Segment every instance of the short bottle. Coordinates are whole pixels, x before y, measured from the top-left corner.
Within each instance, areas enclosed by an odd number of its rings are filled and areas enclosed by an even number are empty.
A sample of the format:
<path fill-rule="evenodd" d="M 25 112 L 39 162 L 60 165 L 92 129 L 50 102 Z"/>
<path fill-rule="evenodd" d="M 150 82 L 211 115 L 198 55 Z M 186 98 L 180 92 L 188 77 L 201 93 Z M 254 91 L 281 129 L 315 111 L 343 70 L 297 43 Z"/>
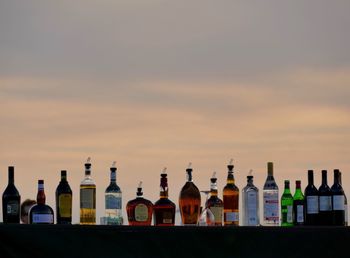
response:
<path fill-rule="evenodd" d="M 153 206 L 152 202 L 144 198 L 143 197 L 142 186 L 142 182 L 140 182 L 139 186 L 138 186 L 136 195 L 137 195 L 136 199 L 134 199 L 128 202 L 126 207 L 127 211 L 129 225 L 132 226 L 150 226 L 152 221 Z"/>
<path fill-rule="evenodd" d="M 197 225 L 198 223 L 200 214 L 201 198 L 199 190 L 192 180 L 192 173 L 191 162 L 186 170 L 187 176 L 187 181 L 180 191 L 179 200 L 179 207 L 183 226 L 184 225 Z"/>
<path fill-rule="evenodd" d="M 305 201 L 305 225 L 318 225 L 319 223 L 319 194 L 317 189 L 314 185 L 314 175 L 313 170 L 308 170 L 308 184 L 304 191 Z"/>
<path fill-rule="evenodd" d="M 3 222 L 6 223 L 20 223 L 20 202 L 21 198 L 19 193 L 14 183 L 14 168 L 15 167 L 12 166 L 8 167 L 8 184 L 2 196 L 2 200 Z"/>
<path fill-rule="evenodd" d="M 340 183 L 340 172 L 337 168 L 334 171 L 334 183 L 331 188 L 332 194 L 332 203 L 333 223 L 331 223 L 335 226 L 344 226 L 345 224 L 345 209 L 344 205 L 345 203 L 344 192 L 342 187 Z"/>
<path fill-rule="evenodd" d="M 263 225 L 266 226 L 278 226 L 279 224 L 279 190 L 274 178 L 273 171 L 274 167 L 273 166 L 273 162 L 268 162 L 267 165 L 267 170 L 268 174 L 264 185 L 263 192 Z"/>
<path fill-rule="evenodd" d="M 257 187 L 253 184 L 253 182 L 252 169 L 247 177 L 247 185 L 243 188 L 242 192 L 243 198 L 243 211 L 242 218 L 243 216 L 243 221 L 242 225 L 245 226 L 257 226 L 260 224 L 259 215 L 259 191 Z"/>
<path fill-rule="evenodd" d="M 160 185 L 160 199 L 156 202 L 155 203 L 153 207 L 154 215 L 154 225 L 157 226 L 173 226 L 175 225 L 175 221 L 176 205 L 172 201 L 168 199 L 168 184 L 167 180 L 166 167 L 161 174 Z"/>
<path fill-rule="evenodd" d="M 59 184 L 56 189 L 56 210 L 57 224 L 71 224 L 72 222 L 72 191 L 68 183 L 67 178 L 67 171 L 62 169 L 61 174 L 61 180 Z"/>
<path fill-rule="evenodd" d="M 345 218 L 345 226 L 348 226 L 348 212 L 347 197 L 345 193 L 345 190 L 344 193 L 344 202 Z M 343 188 L 342 179 L 342 174 L 343 173 L 339 172 L 339 181 L 343 189 L 345 188 Z"/>
<path fill-rule="evenodd" d="M 223 210 L 224 206 L 223 202 L 218 196 L 218 191 L 216 174 L 215 171 L 210 181 L 210 196 L 206 203 L 206 207 L 211 211 L 214 217 L 214 225 L 217 226 L 222 226 L 223 214 Z"/>
<path fill-rule="evenodd" d="M 94 182 L 91 177 L 91 162 L 90 164 L 91 159 L 89 157 L 87 161 L 85 164 L 85 177 L 83 181 L 81 182 L 80 187 L 80 224 L 84 225 L 95 224 L 96 224 L 96 186 Z"/>
<path fill-rule="evenodd" d="M 107 222 L 106 224 L 109 225 L 123 225 L 122 206 L 122 193 L 120 187 L 117 185 L 116 180 L 117 166 L 116 168 L 115 163 L 114 161 L 110 169 L 110 183 L 108 187 L 106 188 L 105 193 L 105 214 Z"/>
<path fill-rule="evenodd" d="M 304 196 L 301 189 L 301 182 L 302 181 L 298 180 L 296 182 L 296 188 L 295 193 L 293 197 L 293 218 L 294 224 L 295 226 L 299 226 L 304 225 L 305 217 L 305 207 L 304 209 L 305 203 Z"/>
<path fill-rule="evenodd" d="M 234 165 L 232 164 L 233 160 L 231 158 L 231 160 L 228 166 L 227 165 L 228 170 L 227 183 L 223 190 L 224 213 L 224 225 L 227 226 L 238 226 L 239 224 L 239 188 L 235 185 L 234 172 Z"/>
<path fill-rule="evenodd" d="M 38 180 L 38 189 L 37 200 L 37 204 L 33 206 L 30 210 L 29 219 L 29 223 L 32 224 L 54 224 L 54 214 L 53 209 L 49 206 L 45 204 L 46 198 L 44 190 L 44 180 Z"/>
<path fill-rule="evenodd" d="M 319 225 L 327 226 L 331 226 L 332 224 L 333 217 L 332 206 L 332 193 L 327 183 L 327 170 L 322 170 L 322 183 L 318 190 L 319 198 Z"/>
<path fill-rule="evenodd" d="M 294 225 L 293 220 L 293 196 L 291 195 L 290 186 L 290 182 L 289 180 L 285 180 L 284 182 L 285 188 L 284 186 L 284 191 L 281 198 L 281 222 L 281 226 L 288 226 L 286 227 L 292 226 Z"/>

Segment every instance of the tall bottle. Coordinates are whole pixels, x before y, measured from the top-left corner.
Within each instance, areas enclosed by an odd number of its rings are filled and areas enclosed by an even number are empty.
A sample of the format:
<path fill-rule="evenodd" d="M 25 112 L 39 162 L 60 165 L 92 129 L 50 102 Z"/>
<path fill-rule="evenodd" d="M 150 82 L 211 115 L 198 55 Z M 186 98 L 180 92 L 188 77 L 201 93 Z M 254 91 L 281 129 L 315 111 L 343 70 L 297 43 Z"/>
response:
<path fill-rule="evenodd" d="M 91 159 L 89 158 L 88 158 L 86 163 L 85 164 L 85 177 L 83 181 L 81 182 L 80 187 L 80 224 L 95 224 L 96 222 L 96 186 L 94 182 L 91 177 L 91 162 L 90 164 Z"/>
<path fill-rule="evenodd" d="M 293 217 L 294 225 L 298 226 L 303 225 L 304 225 L 305 217 L 305 208 L 304 210 L 305 203 L 304 196 L 301 189 L 301 182 L 302 181 L 298 180 L 296 182 L 296 188 L 295 193 L 293 197 Z"/>
<path fill-rule="evenodd" d="M 294 225 L 293 220 L 293 196 L 291 195 L 290 186 L 290 182 L 289 180 L 285 180 L 284 183 L 284 191 L 281 198 L 281 218 L 282 216 L 281 226 L 292 226 Z"/>
<path fill-rule="evenodd" d="M 3 222 L 6 223 L 20 223 L 20 200 L 21 198 L 17 189 L 14 184 L 14 168 L 15 167 L 12 166 L 8 167 L 8 184 L 2 196 L 2 200 Z"/>
<path fill-rule="evenodd" d="M 238 226 L 239 224 L 239 189 L 235 184 L 234 174 L 233 168 L 234 170 L 233 159 L 231 159 L 229 165 L 227 166 L 228 170 L 227 183 L 223 190 L 224 213 L 224 225 L 226 226 L 230 225 L 234 226 Z"/>
<path fill-rule="evenodd" d="M 267 165 L 268 174 L 264 185 L 263 192 L 263 215 L 264 213 L 263 224 L 265 226 L 278 226 L 279 224 L 279 190 L 274 178 L 273 173 L 273 162 L 268 162 Z"/>
<path fill-rule="evenodd" d="M 154 225 L 157 226 L 174 226 L 175 224 L 175 220 L 176 206 L 172 201 L 168 199 L 168 185 L 167 178 L 166 169 L 165 167 L 162 173 L 161 172 L 160 187 L 160 199 L 155 203 L 153 207 L 154 215 Z"/>
<path fill-rule="evenodd" d="M 344 202 L 345 218 L 345 226 L 348 226 L 348 211 L 347 198 L 344 190 Z M 343 187 L 342 182 L 342 174 L 343 173 L 339 172 L 339 181 L 342 187 Z"/>
<path fill-rule="evenodd" d="M 333 225 L 342 226 L 346 225 L 345 224 L 345 209 L 344 205 L 345 203 L 344 192 L 340 183 L 340 172 L 337 168 L 334 171 L 334 183 L 331 188 L 332 194 L 333 221 Z"/>
<path fill-rule="evenodd" d="M 32 224 L 54 224 L 54 214 L 53 209 L 49 206 L 45 204 L 46 198 L 44 190 L 44 180 L 38 180 L 37 204 L 33 206 L 30 210 L 29 219 L 29 223 Z"/>
<path fill-rule="evenodd" d="M 197 187 L 193 182 L 192 177 L 192 173 L 191 162 L 186 170 L 187 176 L 187 181 L 180 191 L 179 200 L 179 207 L 181 215 L 183 225 L 197 225 L 198 223 L 199 218 L 200 214 L 201 198 L 200 193 Z"/>
<path fill-rule="evenodd" d="M 319 198 L 319 224 L 328 226 L 332 225 L 333 216 L 332 207 L 332 193 L 327 183 L 327 170 L 322 170 L 322 183 L 318 190 Z"/>
<path fill-rule="evenodd" d="M 134 199 L 128 202 L 126 207 L 127 211 L 129 225 L 134 226 L 150 226 L 152 221 L 153 206 L 152 202 L 144 198 L 143 197 L 142 186 L 142 182 L 140 182 L 138 187 L 137 190 L 137 195 L 136 199 Z"/>
<path fill-rule="evenodd" d="M 304 191 L 305 199 L 305 207 L 306 211 L 305 216 L 305 225 L 318 225 L 319 221 L 318 217 L 319 215 L 319 198 L 318 194 L 319 194 L 317 189 L 314 185 L 314 175 L 313 170 L 308 170 L 308 184 Z"/>
<path fill-rule="evenodd" d="M 72 191 L 68 183 L 67 178 L 67 173 L 64 169 L 61 172 L 61 180 L 59 184 L 56 189 L 56 208 L 57 224 L 71 224 L 72 222 Z"/>
<path fill-rule="evenodd" d="M 259 191 L 257 187 L 253 184 L 253 176 L 251 175 L 252 171 L 252 169 L 247 177 L 247 185 L 243 188 L 242 192 L 243 196 L 243 216 L 242 214 L 243 220 L 243 226 L 258 226 L 260 222 L 259 221 Z"/>
<path fill-rule="evenodd" d="M 216 173 L 214 172 L 212 177 L 210 180 L 211 184 L 210 185 L 210 198 L 207 200 L 206 205 L 210 210 L 214 216 L 214 224 L 217 226 L 222 226 L 223 212 L 224 205 L 222 200 L 218 197 L 218 191 Z"/>
<path fill-rule="evenodd" d="M 107 224 L 110 225 L 122 225 L 123 223 L 122 208 L 122 193 L 120 187 L 117 185 L 116 180 L 116 175 L 117 169 L 115 165 L 117 163 L 115 162 L 114 161 L 110 169 L 110 183 L 108 187 L 106 188 L 105 193 L 105 215 L 107 219 Z"/>

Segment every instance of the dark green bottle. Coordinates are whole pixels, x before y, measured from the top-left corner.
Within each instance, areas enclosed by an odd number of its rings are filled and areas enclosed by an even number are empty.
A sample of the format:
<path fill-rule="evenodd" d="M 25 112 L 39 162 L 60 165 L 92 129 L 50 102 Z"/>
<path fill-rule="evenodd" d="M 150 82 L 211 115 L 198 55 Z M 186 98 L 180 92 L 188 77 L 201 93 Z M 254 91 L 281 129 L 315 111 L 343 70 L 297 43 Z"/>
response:
<path fill-rule="evenodd" d="M 304 206 L 305 208 L 305 203 L 304 196 L 301 190 L 301 182 L 302 181 L 298 180 L 296 182 L 296 189 L 295 193 L 293 197 L 293 213 L 294 225 L 304 225 L 305 215 L 305 211 Z"/>
<path fill-rule="evenodd" d="M 285 188 L 281 198 L 281 205 L 282 221 L 281 226 L 293 226 L 293 196 L 291 195 L 290 186 L 290 182 L 289 180 L 285 180 L 284 182 L 285 184 Z"/>

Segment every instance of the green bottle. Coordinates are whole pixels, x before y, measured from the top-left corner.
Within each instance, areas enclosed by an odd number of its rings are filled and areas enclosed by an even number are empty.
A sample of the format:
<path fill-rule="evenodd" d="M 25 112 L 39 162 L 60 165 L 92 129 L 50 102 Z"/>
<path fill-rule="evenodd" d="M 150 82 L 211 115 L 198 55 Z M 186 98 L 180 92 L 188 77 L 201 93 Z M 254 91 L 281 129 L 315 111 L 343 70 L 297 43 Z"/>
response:
<path fill-rule="evenodd" d="M 296 189 L 295 193 L 293 197 L 293 213 L 294 225 L 304 225 L 305 215 L 305 211 L 304 206 L 305 208 L 305 203 L 304 196 L 301 190 L 301 182 L 302 181 L 298 180 L 296 182 Z"/>
<path fill-rule="evenodd" d="M 282 221 L 281 226 L 293 226 L 293 196 L 291 195 L 290 188 L 290 182 L 289 180 L 285 180 L 285 188 L 281 198 L 281 205 Z"/>

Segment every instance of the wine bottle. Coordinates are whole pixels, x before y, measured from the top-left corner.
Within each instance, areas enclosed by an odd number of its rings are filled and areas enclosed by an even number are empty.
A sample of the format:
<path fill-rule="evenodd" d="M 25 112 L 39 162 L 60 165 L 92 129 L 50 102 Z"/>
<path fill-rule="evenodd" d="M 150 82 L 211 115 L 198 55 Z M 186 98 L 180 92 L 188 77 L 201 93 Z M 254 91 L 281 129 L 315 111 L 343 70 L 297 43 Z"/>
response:
<path fill-rule="evenodd" d="M 242 214 L 243 220 L 243 226 L 258 226 L 260 222 L 259 221 L 259 191 L 257 187 L 253 184 L 253 176 L 251 175 L 252 171 L 252 169 L 247 177 L 247 185 L 243 188 L 242 192 L 243 196 L 243 216 Z"/>
<path fill-rule="evenodd" d="M 345 226 L 348 226 L 348 211 L 347 198 L 344 190 L 344 202 L 345 218 Z M 339 181 L 343 189 L 342 178 L 342 174 L 343 173 L 339 172 Z"/>
<path fill-rule="evenodd" d="M 264 185 L 263 192 L 263 215 L 264 213 L 263 224 L 265 226 L 278 226 L 279 224 L 279 191 L 273 175 L 273 162 L 268 162 L 267 165 L 268 174 Z"/>
<path fill-rule="evenodd" d="M 30 210 L 29 219 L 29 223 L 32 224 L 54 224 L 54 214 L 53 209 L 49 206 L 45 204 L 46 198 L 44 190 L 44 180 L 38 180 L 37 204 L 33 206 Z"/>
<path fill-rule="evenodd" d="M 281 226 L 293 226 L 293 196 L 291 195 L 290 186 L 290 182 L 289 180 L 285 180 L 284 182 L 285 188 L 284 186 L 284 191 L 281 198 L 281 211 L 282 219 Z"/>
<path fill-rule="evenodd" d="M 239 189 L 235 184 L 233 159 L 231 159 L 228 166 L 227 165 L 228 170 L 227 183 L 223 190 L 224 213 L 224 225 L 227 226 L 238 226 L 239 224 Z"/>
<path fill-rule="evenodd" d="M 214 225 L 218 226 L 222 226 L 223 212 L 224 205 L 222 200 L 218 197 L 218 190 L 217 183 L 216 172 L 214 172 L 212 177 L 210 180 L 210 197 L 207 201 L 206 203 L 206 207 L 211 211 L 214 216 Z"/>
<path fill-rule="evenodd" d="M 314 185 L 314 177 L 313 170 L 308 170 L 308 184 L 304 192 L 306 202 L 305 203 L 306 214 L 305 215 L 305 225 L 318 225 L 319 205 L 319 200 L 318 191 L 316 187 Z"/>
<path fill-rule="evenodd" d="M 12 166 L 8 167 L 8 184 L 2 196 L 2 203 L 3 219 L 4 223 L 20 223 L 20 200 L 21 198 L 17 189 L 15 186 L 14 181 L 14 168 L 15 167 Z"/>
<path fill-rule="evenodd" d="M 96 186 L 94 182 L 91 177 L 91 162 L 90 164 L 91 159 L 89 158 L 88 158 L 86 163 L 85 164 L 85 177 L 83 181 L 81 182 L 80 187 L 80 224 L 95 224 L 96 222 Z"/>
<path fill-rule="evenodd" d="M 332 193 L 327 183 L 327 170 L 322 170 L 322 183 L 318 190 L 319 196 L 319 224 L 322 225 L 328 226 L 332 225 L 333 216 L 332 207 Z"/>
<path fill-rule="evenodd" d="M 304 225 L 305 217 L 305 208 L 304 210 L 305 203 L 304 196 L 301 190 L 301 182 L 302 181 L 298 180 L 296 182 L 296 188 L 295 193 L 293 197 L 293 201 L 294 225 L 298 226 L 303 225 Z"/>
<path fill-rule="evenodd" d="M 332 201 L 333 225 L 340 226 L 344 226 L 345 224 L 345 209 L 344 205 L 345 203 L 344 192 L 340 183 L 339 179 L 340 175 L 340 171 L 336 168 L 334 171 L 334 183 L 331 188 L 332 196 Z"/>
<path fill-rule="evenodd" d="M 67 180 L 67 171 L 62 169 L 61 174 L 61 180 L 59 184 L 56 189 L 56 208 L 57 224 L 71 224 L 72 222 L 72 191 Z"/>

